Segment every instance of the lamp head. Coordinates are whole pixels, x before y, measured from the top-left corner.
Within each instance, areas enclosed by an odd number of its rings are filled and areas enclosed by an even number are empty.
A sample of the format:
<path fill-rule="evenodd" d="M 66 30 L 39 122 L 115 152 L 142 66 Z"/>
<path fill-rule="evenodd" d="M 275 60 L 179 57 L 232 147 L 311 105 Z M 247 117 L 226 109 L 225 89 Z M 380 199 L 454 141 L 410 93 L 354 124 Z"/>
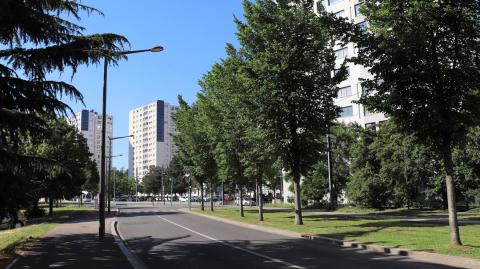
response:
<path fill-rule="evenodd" d="M 164 50 L 165 49 L 161 46 L 156 46 L 152 48 L 149 50 L 152 52 L 160 52 Z"/>

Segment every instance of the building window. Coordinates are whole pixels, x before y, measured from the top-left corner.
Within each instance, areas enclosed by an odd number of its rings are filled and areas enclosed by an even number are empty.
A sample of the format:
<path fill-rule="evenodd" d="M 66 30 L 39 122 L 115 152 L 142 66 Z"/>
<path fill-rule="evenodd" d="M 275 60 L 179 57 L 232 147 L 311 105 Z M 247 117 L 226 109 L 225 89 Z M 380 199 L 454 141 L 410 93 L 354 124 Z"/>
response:
<path fill-rule="evenodd" d="M 349 117 L 353 116 L 353 107 L 351 106 L 346 106 L 348 107 L 343 107 L 341 108 L 340 117 L 342 118 Z"/>
<path fill-rule="evenodd" d="M 348 57 L 348 48 L 346 47 L 339 49 L 334 52 L 335 54 L 336 59 L 339 60 L 337 59 L 342 59 Z"/>
<path fill-rule="evenodd" d="M 354 7 L 355 18 L 356 17 L 360 16 L 362 15 L 360 11 L 361 2 L 360 4 L 356 4 Z"/>
<path fill-rule="evenodd" d="M 344 1 L 342 0 L 326 0 L 328 1 L 328 5 L 333 5 Z"/>
<path fill-rule="evenodd" d="M 341 88 L 338 90 L 338 94 L 337 97 L 339 98 L 351 96 L 351 87 L 349 86 Z"/>
<path fill-rule="evenodd" d="M 338 18 L 342 18 L 346 17 L 345 14 L 345 10 L 340 10 L 342 11 L 339 11 L 335 13 L 334 12 L 334 16 Z"/>
<path fill-rule="evenodd" d="M 357 26 L 362 30 L 366 30 L 368 26 L 366 21 L 364 21 L 357 24 Z"/>
<path fill-rule="evenodd" d="M 375 131 L 376 127 L 376 126 L 375 122 L 371 123 L 366 123 L 365 125 L 365 129 L 370 129 Z"/>
<path fill-rule="evenodd" d="M 347 73 L 346 77 L 347 79 L 350 75 L 350 70 L 348 66 L 346 68 L 346 73 Z M 335 75 L 339 74 L 337 73 L 340 72 L 340 69 L 335 69 L 334 71 L 334 75 Z"/>

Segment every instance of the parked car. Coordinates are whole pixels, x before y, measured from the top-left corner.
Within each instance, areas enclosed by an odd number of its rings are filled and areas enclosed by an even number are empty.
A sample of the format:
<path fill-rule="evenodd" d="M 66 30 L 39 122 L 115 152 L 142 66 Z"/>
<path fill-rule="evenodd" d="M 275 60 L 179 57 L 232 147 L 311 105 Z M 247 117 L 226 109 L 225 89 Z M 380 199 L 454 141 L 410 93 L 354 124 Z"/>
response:
<path fill-rule="evenodd" d="M 16 220 L 10 216 L 8 217 L 4 217 L 4 218 L 0 220 L 0 230 L 6 229 L 10 229 L 22 227 L 26 225 L 27 220 L 25 216 L 21 211 L 17 211 L 17 220 Z"/>
<path fill-rule="evenodd" d="M 254 206 L 256 205 L 256 201 L 255 199 L 248 196 L 244 196 L 242 201 L 244 206 Z M 235 201 L 235 205 L 240 205 L 240 197 L 236 197 Z"/>
<path fill-rule="evenodd" d="M 184 196 L 180 196 L 179 199 L 180 202 L 188 202 L 188 197 Z"/>
<path fill-rule="evenodd" d="M 228 194 L 224 194 L 224 201 L 234 201 L 235 198 L 234 195 Z"/>

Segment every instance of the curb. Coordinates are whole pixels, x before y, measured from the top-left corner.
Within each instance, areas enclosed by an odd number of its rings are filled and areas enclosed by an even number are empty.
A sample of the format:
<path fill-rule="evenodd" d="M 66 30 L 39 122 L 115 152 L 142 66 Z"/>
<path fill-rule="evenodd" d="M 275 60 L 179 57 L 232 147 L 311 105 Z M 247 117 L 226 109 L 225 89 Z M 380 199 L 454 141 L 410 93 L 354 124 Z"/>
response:
<path fill-rule="evenodd" d="M 126 246 L 124 242 L 124 238 L 123 237 L 118 229 L 118 222 L 116 218 L 111 222 L 110 229 L 115 241 L 119 247 L 123 254 L 124 254 L 128 261 L 134 269 L 146 269 L 148 268 L 145 264 L 136 254 L 131 252 Z"/>
<path fill-rule="evenodd" d="M 221 222 L 242 227 L 270 233 L 287 237 L 298 238 L 309 240 L 318 241 L 346 248 L 360 249 L 390 255 L 409 257 L 421 261 L 455 267 L 459 267 L 467 269 L 480 269 L 480 260 L 471 258 L 461 257 L 413 250 L 396 248 L 391 248 L 379 245 L 371 244 L 366 244 L 353 241 L 347 241 L 328 237 L 312 235 L 278 229 L 277 228 L 263 227 L 258 225 L 245 223 L 191 211 L 187 209 L 179 209 L 179 211 L 215 220 Z"/>
<path fill-rule="evenodd" d="M 18 263 L 18 261 L 20 257 L 18 257 L 14 259 L 10 264 L 5 267 L 5 269 L 11 269 L 14 265 L 17 261 Z"/>

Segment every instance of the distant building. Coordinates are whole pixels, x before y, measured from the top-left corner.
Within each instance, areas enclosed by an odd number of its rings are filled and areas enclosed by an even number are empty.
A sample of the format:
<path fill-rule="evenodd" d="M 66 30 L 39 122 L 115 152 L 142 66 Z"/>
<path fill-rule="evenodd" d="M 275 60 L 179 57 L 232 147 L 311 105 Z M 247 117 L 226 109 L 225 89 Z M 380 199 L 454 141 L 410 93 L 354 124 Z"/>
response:
<path fill-rule="evenodd" d="M 133 109 L 129 111 L 129 135 L 134 135 L 129 140 L 129 176 L 136 176 L 140 179 L 149 172 L 149 166 L 168 167 L 169 164 L 176 150 L 176 147 L 173 141 L 173 134 L 177 131 L 172 116 L 172 115 L 178 108 L 161 100 L 158 100 L 152 103 Z"/>
<path fill-rule="evenodd" d="M 97 164 L 97 167 L 100 174 L 101 166 L 101 162 L 102 120 L 103 116 L 92 110 L 82 110 L 81 112 L 75 113 L 75 116 L 70 118 L 69 123 L 77 128 L 80 133 L 84 136 L 87 141 L 89 151 L 93 156 L 93 158 Z M 113 120 L 112 116 L 107 115 L 106 128 L 106 156 L 110 156 L 110 145 L 108 137 L 112 137 L 113 133 Z M 108 170 L 108 163 L 107 168 Z"/>

